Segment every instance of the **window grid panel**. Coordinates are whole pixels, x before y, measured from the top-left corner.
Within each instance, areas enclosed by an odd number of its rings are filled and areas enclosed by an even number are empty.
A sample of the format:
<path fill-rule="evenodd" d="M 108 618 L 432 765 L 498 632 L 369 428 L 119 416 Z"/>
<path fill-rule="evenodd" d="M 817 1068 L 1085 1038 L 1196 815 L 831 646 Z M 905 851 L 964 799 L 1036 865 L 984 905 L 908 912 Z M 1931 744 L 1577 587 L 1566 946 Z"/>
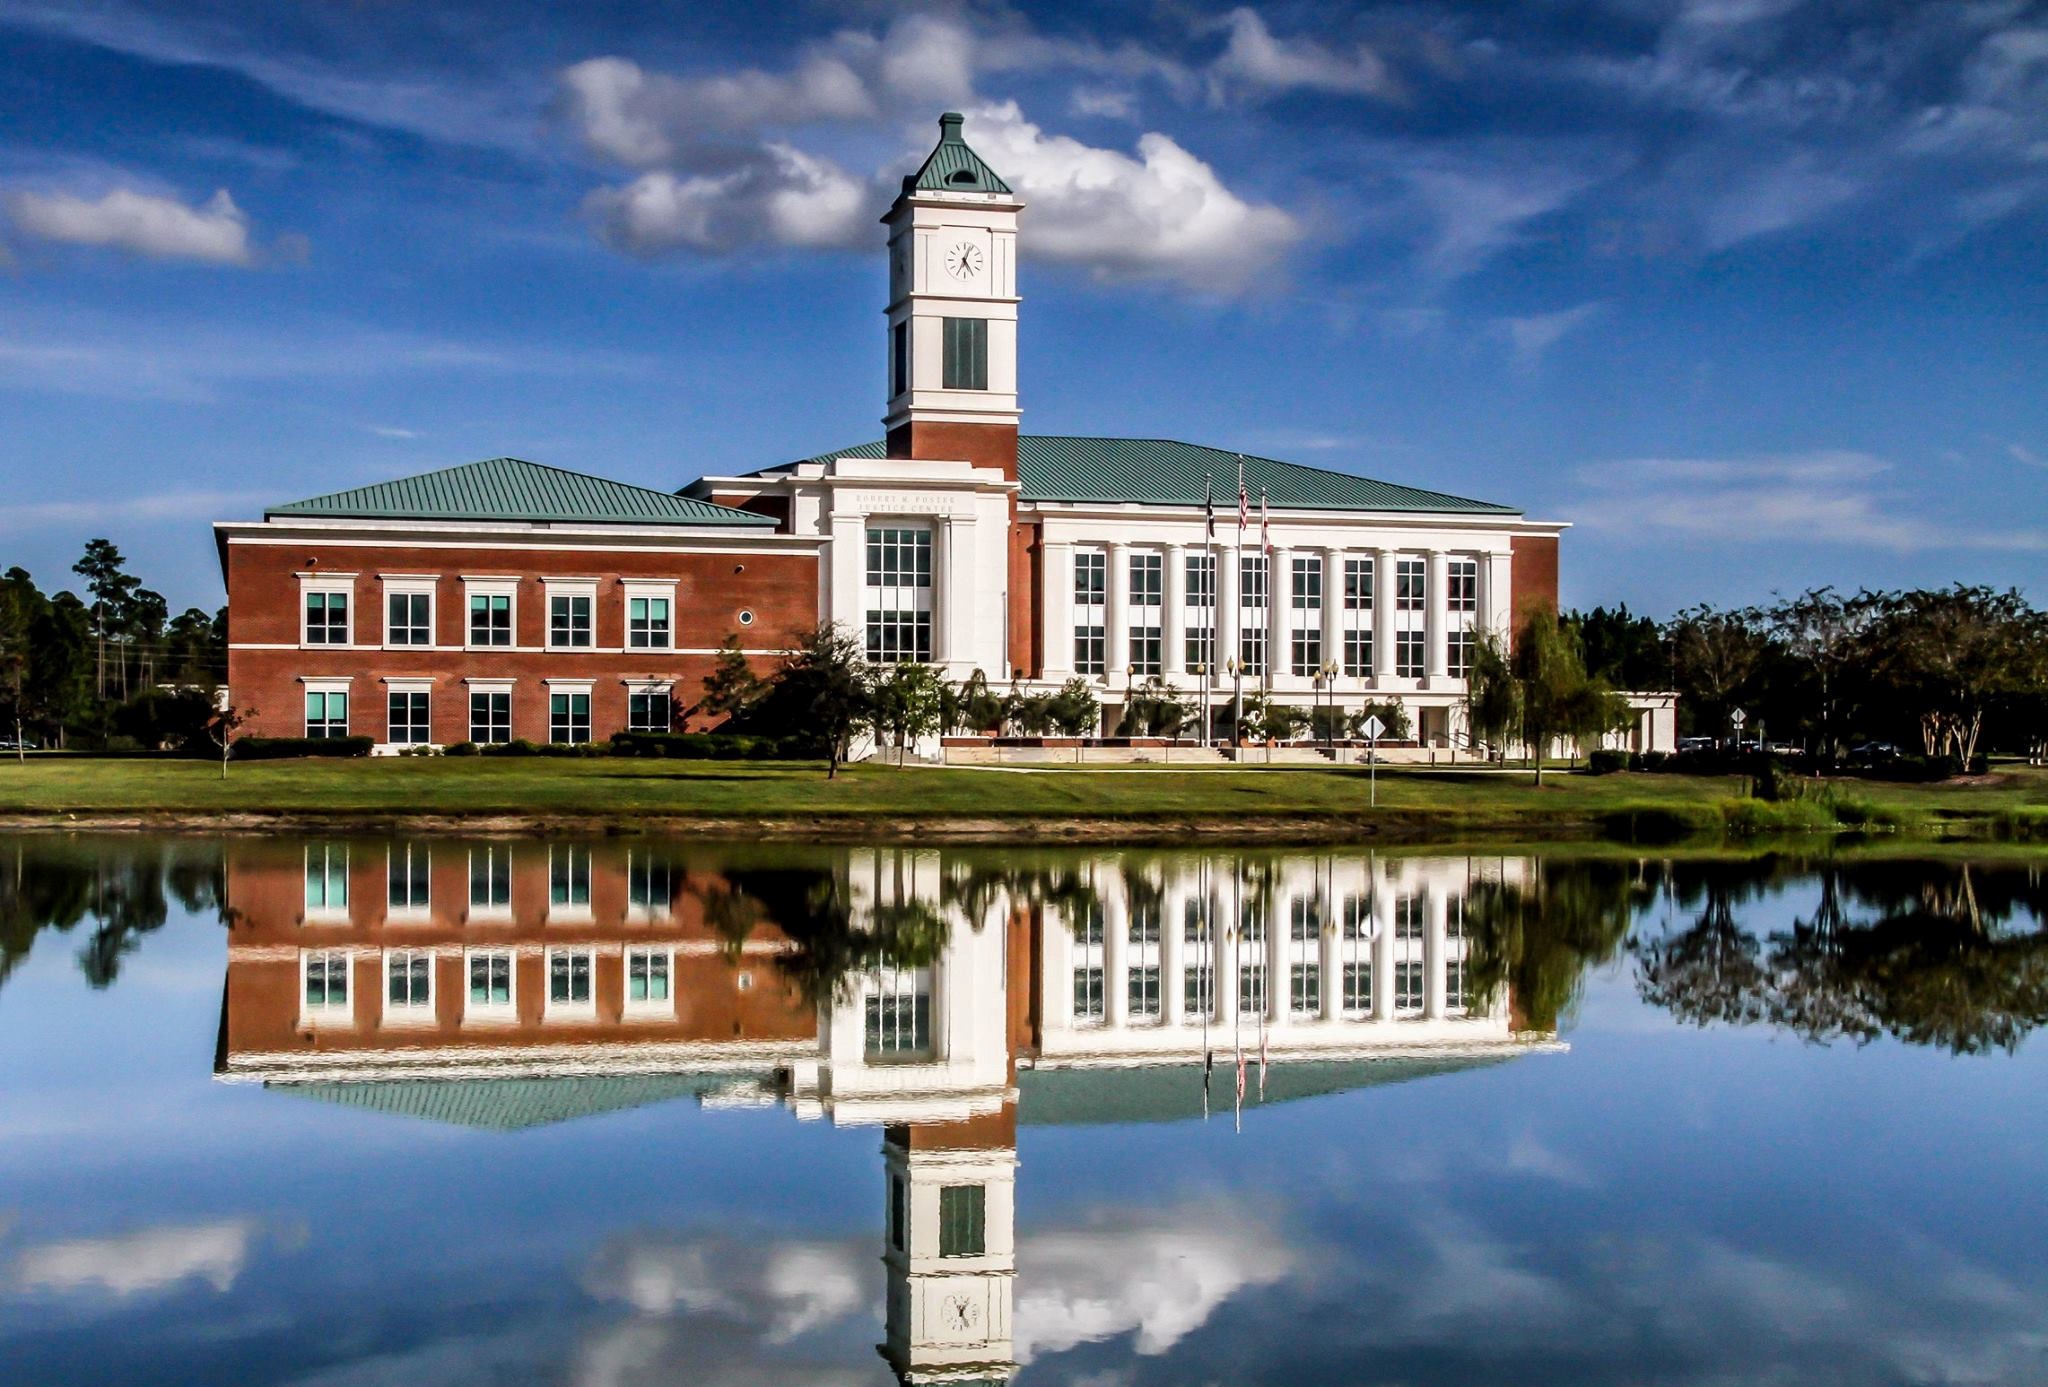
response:
<path fill-rule="evenodd" d="M 305 595 L 305 643 L 335 645 L 348 643 L 348 619 L 349 597 L 348 593 L 313 591 Z"/>
<path fill-rule="evenodd" d="M 1396 562 L 1396 610 L 1421 612 L 1425 608 L 1427 583 L 1425 561 L 1417 559 L 1401 559 Z"/>
<path fill-rule="evenodd" d="M 1478 564 L 1476 560 L 1452 560 L 1446 566 L 1446 609 L 1455 612 L 1476 612 L 1478 607 Z"/>
<path fill-rule="evenodd" d="M 387 643 L 393 645 L 429 645 L 433 643 L 431 624 L 431 595 L 426 593 L 392 593 L 387 598 Z"/>
<path fill-rule="evenodd" d="M 877 526 L 866 531 L 865 604 L 864 627 L 867 658 L 874 663 L 926 663 L 932 659 L 932 533 L 929 529 L 899 526 Z"/>
<path fill-rule="evenodd" d="M 943 318 L 943 358 L 942 387 L 949 390 L 987 390 L 987 362 L 988 324 L 986 319 Z"/>
<path fill-rule="evenodd" d="M 633 949 L 627 952 L 627 1001 L 637 1003 L 656 1003 L 670 1000 L 670 956 L 665 950 Z"/>
<path fill-rule="evenodd" d="M 350 957 L 345 951 L 326 950 L 306 953 L 304 968 L 305 981 L 304 988 L 305 1005 L 308 1010 L 345 1010 L 349 1004 L 349 989 Z"/>
<path fill-rule="evenodd" d="M 429 694 L 424 691 L 393 691 L 388 698 L 388 738 L 391 743 L 399 745 L 423 745 L 432 741 L 429 711 Z"/>
<path fill-rule="evenodd" d="M 1074 655 L 1076 673 L 1099 674 L 1106 671 L 1107 554 L 1099 551 L 1079 551 L 1074 556 Z"/>
<path fill-rule="evenodd" d="M 348 718 L 348 696 L 346 692 L 324 691 L 308 691 L 305 696 L 305 736 L 309 739 L 331 739 L 347 737 L 349 733 Z"/>
<path fill-rule="evenodd" d="M 552 595 L 549 600 L 550 616 L 549 645 L 559 648 L 589 648 L 593 643 L 592 612 L 594 598 L 581 595 Z"/>
<path fill-rule="evenodd" d="M 582 1006 L 591 1003 L 592 953 L 582 950 L 556 950 L 549 953 L 549 1002 L 554 1005 Z"/>
<path fill-rule="evenodd" d="M 591 739 L 590 695 L 586 693 L 552 693 L 550 697 L 550 715 L 549 738 L 551 743 L 572 744 L 588 743 Z"/>
<path fill-rule="evenodd" d="M 673 711 L 672 696 L 668 691 L 637 691 L 629 694 L 628 719 L 628 730 L 635 732 L 667 733 L 673 728 Z"/>
<path fill-rule="evenodd" d="M 1374 604 L 1374 561 L 1369 558 L 1344 560 L 1344 610 L 1352 612 L 1370 612 Z"/>
<path fill-rule="evenodd" d="M 985 1190 L 979 1185 L 940 1187 L 940 1257 L 980 1256 L 985 1252 Z"/>
<path fill-rule="evenodd" d="M 402 1009 L 425 1009 L 431 1007 L 431 986 L 432 954 L 423 950 L 394 950 L 387 957 L 387 1000 L 390 1007 Z"/>
<path fill-rule="evenodd" d="M 1422 678 L 1425 670 L 1426 633 L 1420 630 L 1403 630 L 1396 632 L 1395 653 L 1395 671 L 1397 676 L 1405 678 Z"/>
<path fill-rule="evenodd" d="M 511 739 L 510 691 L 485 691 L 471 693 L 469 740 L 480 745 L 504 743 Z"/>
<path fill-rule="evenodd" d="M 647 597 L 633 597 L 628 599 L 628 644 L 630 648 L 667 649 L 672 643 L 671 600 L 667 598 Z"/>
<path fill-rule="evenodd" d="M 474 646 L 509 646 L 513 644 L 512 616 L 512 597 L 507 594 L 471 594 L 469 601 L 469 643 Z"/>
<path fill-rule="evenodd" d="M 1344 632 L 1343 672 L 1345 676 L 1361 678 L 1369 676 L 1373 669 L 1373 635 L 1370 629 L 1352 629 Z"/>

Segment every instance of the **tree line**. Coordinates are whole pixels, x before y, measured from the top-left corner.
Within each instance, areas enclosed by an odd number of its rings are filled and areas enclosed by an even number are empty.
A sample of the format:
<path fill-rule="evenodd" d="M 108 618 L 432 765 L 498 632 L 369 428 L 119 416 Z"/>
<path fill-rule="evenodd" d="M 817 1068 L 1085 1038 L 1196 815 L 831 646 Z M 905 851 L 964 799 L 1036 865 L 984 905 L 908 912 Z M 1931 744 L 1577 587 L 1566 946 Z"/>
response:
<path fill-rule="evenodd" d="M 1945 588 L 1842 592 L 1826 586 L 1758 605 L 1724 608 L 1696 604 L 1659 623 L 1619 607 L 1566 615 L 1557 627 L 1588 673 L 1621 689 L 1671 689 L 1679 695 L 1680 733 L 1722 739 L 1735 736 L 1733 714 L 1744 713 L 1741 738 L 1793 745 L 1814 760 L 1836 761 L 1860 744 L 1880 743 L 1965 765 L 1990 752 L 2039 754 L 2048 732 L 2048 615 L 2015 590 L 1958 584 Z"/>
<path fill-rule="evenodd" d="M 226 676 L 226 608 L 210 613 L 194 606 L 172 616 L 165 598 L 132 575 L 120 550 L 105 538 L 90 539 L 74 569 L 83 591 L 43 591 L 30 573 L 16 565 L 0 576 L 0 740 L 46 747 L 155 747 L 181 744 L 200 733 L 213 706 L 213 692 Z"/>

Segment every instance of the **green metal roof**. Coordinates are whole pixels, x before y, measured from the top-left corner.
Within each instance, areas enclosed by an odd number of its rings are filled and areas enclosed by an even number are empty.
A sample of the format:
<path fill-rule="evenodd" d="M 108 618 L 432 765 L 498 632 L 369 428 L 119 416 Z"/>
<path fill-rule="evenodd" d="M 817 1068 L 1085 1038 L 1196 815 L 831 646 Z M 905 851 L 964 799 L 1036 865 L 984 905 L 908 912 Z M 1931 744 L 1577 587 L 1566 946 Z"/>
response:
<path fill-rule="evenodd" d="M 270 508 L 265 517 L 370 518 L 773 527 L 772 518 L 658 490 L 636 486 L 512 458 L 494 458 L 338 492 Z"/>
<path fill-rule="evenodd" d="M 1152 1066 L 1025 1069 L 1018 1074 L 1020 1124 L 1056 1126 L 1178 1121 L 1202 1115 L 1203 1068 L 1198 1062 Z M 1491 1066 L 1515 1057 L 1507 1054 L 1280 1062 L 1268 1068 L 1263 1097 L 1259 1097 L 1256 1062 L 1252 1065 L 1244 1107 L 1248 1109 Z M 1209 1079 L 1210 1112 L 1227 1116 L 1233 1107 L 1234 1079 L 1230 1058 L 1224 1054 Z"/>
<path fill-rule="evenodd" d="M 515 1131 L 650 1105 L 725 1089 L 746 1076 L 764 1080 L 769 1076 L 718 1075 L 671 1075 L 569 1076 L 540 1078 L 383 1081 L 266 1085 L 272 1090 L 366 1110 L 479 1129 Z"/>
<path fill-rule="evenodd" d="M 1255 513 L 1262 488 L 1270 509 L 1466 513 L 1520 515 L 1520 509 L 1340 472 L 1170 440 L 1022 435 L 1018 441 L 1020 491 L 1022 500 L 1200 506 L 1211 481 L 1219 516 L 1232 525 L 1239 458 L 1244 462 L 1246 487 Z M 883 458 L 884 444 L 872 442 L 806 459 L 820 464 L 837 457 Z"/>
<path fill-rule="evenodd" d="M 940 117 L 941 139 L 917 172 L 904 179 L 903 192 L 974 192 L 1012 194 L 1012 189 L 962 139 L 963 115 L 949 112 Z"/>

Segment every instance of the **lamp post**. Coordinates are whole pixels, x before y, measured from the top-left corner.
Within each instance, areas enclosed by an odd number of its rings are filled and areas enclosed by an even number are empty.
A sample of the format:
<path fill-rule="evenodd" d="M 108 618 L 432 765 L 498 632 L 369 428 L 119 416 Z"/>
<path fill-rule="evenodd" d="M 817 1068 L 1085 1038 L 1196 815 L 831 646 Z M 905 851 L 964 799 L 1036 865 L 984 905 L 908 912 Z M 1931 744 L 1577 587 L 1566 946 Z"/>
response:
<path fill-rule="evenodd" d="M 1243 664 L 1240 658 L 1234 655 L 1229 658 L 1227 668 L 1234 681 L 1234 695 L 1232 729 L 1234 748 L 1241 749 L 1243 742 L 1242 716 L 1243 710 Z M 1233 751 L 1232 761 L 1238 759 Z"/>
<path fill-rule="evenodd" d="M 1326 660 L 1321 667 L 1319 673 L 1322 688 L 1327 691 L 1327 702 L 1324 731 L 1326 752 L 1334 764 L 1337 759 L 1334 751 L 1335 695 L 1335 683 L 1339 669 L 1334 661 Z"/>

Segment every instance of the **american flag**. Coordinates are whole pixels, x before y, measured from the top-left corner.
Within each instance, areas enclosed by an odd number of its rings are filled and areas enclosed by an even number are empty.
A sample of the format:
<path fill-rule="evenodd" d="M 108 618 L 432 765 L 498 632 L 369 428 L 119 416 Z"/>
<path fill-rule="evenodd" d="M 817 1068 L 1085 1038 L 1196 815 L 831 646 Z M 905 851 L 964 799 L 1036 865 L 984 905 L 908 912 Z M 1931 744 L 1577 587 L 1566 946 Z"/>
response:
<path fill-rule="evenodd" d="M 1216 534 L 1216 514 L 1213 495 L 1213 479 L 1205 476 L 1205 497 L 1206 539 L 1213 544 Z"/>
<path fill-rule="evenodd" d="M 1273 552 L 1273 545 L 1271 536 L 1265 489 L 1262 486 L 1260 500 L 1261 534 L 1261 548 L 1269 557 Z"/>
<path fill-rule="evenodd" d="M 1249 521 L 1249 502 L 1244 473 L 1244 458 L 1240 455 L 1238 459 L 1238 541 L 1241 546 Z"/>

